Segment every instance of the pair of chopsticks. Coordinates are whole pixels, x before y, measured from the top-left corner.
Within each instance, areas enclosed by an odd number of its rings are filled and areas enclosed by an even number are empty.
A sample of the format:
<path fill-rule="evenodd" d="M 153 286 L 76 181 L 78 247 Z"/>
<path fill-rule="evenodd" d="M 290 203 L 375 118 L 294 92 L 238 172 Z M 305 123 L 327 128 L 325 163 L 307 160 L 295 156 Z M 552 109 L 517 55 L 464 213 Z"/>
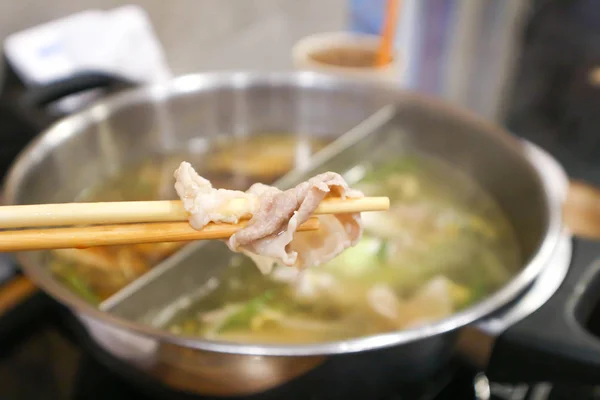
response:
<path fill-rule="evenodd" d="M 0 207 L 0 229 L 18 229 L 0 231 L 0 252 L 6 252 L 68 248 L 83 248 L 99 246 L 217 239 L 226 239 L 245 226 L 249 222 L 245 220 L 237 224 L 210 223 L 201 230 L 193 229 L 188 222 L 189 215 L 185 210 L 181 201 L 137 201 L 135 202 L 103 202 L 5 206 Z M 389 207 L 389 199 L 385 197 L 367 197 L 358 199 L 325 199 L 315 211 L 314 215 L 351 213 L 373 211 L 386 211 Z M 319 220 L 312 217 L 298 228 L 299 231 L 319 230 Z M 227 210 L 234 210 L 244 206 L 244 199 L 236 199 L 228 203 Z M 45 229 L 39 227 L 59 227 Z"/>

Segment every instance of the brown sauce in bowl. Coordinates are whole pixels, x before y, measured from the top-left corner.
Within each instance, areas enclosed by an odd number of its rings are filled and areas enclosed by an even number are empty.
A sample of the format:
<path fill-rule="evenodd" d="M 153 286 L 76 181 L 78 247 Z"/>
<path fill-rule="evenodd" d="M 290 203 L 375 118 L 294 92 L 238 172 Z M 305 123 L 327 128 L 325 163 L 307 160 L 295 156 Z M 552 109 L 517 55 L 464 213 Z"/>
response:
<path fill-rule="evenodd" d="M 377 52 L 370 49 L 355 47 L 337 47 L 323 50 L 312 53 L 309 57 L 313 60 L 320 63 L 339 67 L 360 68 L 371 68 L 375 67 Z"/>

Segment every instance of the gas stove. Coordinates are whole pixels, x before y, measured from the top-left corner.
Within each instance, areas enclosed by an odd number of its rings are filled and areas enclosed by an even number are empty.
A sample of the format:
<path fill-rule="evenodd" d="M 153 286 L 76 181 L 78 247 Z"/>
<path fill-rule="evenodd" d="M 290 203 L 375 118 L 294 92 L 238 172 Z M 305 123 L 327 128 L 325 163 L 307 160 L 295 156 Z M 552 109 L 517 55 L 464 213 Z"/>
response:
<path fill-rule="evenodd" d="M 66 400 L 123 399 L 173 400 L 218 399 L 211 397 L 202 397 L 169 392 L 161 388 L 133 386 L 86 351 L 67 339 L 50 324 L 32 336 L 0 366 L 0 397 L 10 399 L 62 399 Z M 283 390 L 277 389 L 264 393 L 236 399 L 241 400 L 302 399 L 325 400 L 354 398 L 380 400 L 589 400 L 600 399 L 600 388 L 575 386 L 546 383 L 534 385 L 519 384 L 507 385 L 490 382 L 484 373 L 473 368 L 457 358 L 450 363 L 449 367 L 427 381 L 410 386 L 392 384 L 381 384 L 381 377 L 371 376 L 369 370 L 365 368 L 363 381 L 351 383 L 343 380 L 344 370 L 339 371 L 339 381 L 319 382 L 317 374 L 310 379 L 299 379 L 297 384 Z M 45 347 L 45 355 L 34 354 Z"/>
<path fill-rule="evenodd" d="M 390 389 L 384 392 L 350 392 L 346 387 L 339 390 L 319 390 L 312 393 L 303 392 L 294 394 L 275 392 L 271 394 L 247 397 L 252 400 L 269 399 L 300 399 L 323 400 L 349 398 L 383 400 L 574 400 L 600 400 L 600 388 L 563 385 L 554 385 L 547 383 L 530 386 L 524 384 L 518 385 L 502 385 L 490 382 L 484 374 L 459 363 L 431 382 L 424 383 L 418 387 Z M 92 359 L 84 358 L 81 363 L 71 400 L 116 399 L 159 399 L 135 389 Z M 189 397 L 171 395 L 168 399 L 193 399 L 198 397 Z"/>
<path fill-rule="evenodd" d="M 348 382 L 343 379 L 344 369 L 338 369 L 338 379 L 323 381 L 319 380 L 316 374 L 313 379 L 300 378 L 294 385 L 251 396 L 236 398 L 246 400 L 303 399 L 322 400 L 356 398 L 361 399 L 402 400 L 439 400 L 462 399 L 477 399 L 473 383 L 475 375 L 473 371 L 457 362 L 447 369 L 427 382 L 411 385 L 394 385 L 393 382 L 384 383 L 382 377 L 374 376 L 366 370 L 360 382 Z M 187 400 L 198 399 L 216 399 L 212 397 L 204 397 L 171 393 L 161 396 L 160 392 L 146 388 L 142 390 L 135 388 L 115 375 L 91 358 L 84 358 L 81 363 L 72 399 L 104 399 L 108 398 L 119 399 L 144 398 L 157 400 L 162 398 Z M 95 388 L 93 395 L 89 395 L 91 387 Z"/>

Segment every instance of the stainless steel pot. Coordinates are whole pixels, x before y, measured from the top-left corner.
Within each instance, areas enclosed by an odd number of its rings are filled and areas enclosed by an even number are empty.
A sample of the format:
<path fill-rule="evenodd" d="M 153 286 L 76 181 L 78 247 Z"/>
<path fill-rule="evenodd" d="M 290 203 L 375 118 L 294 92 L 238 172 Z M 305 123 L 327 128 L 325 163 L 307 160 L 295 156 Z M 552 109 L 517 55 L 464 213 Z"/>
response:
<path fill-rule="evenodd" d="M 218 342 L 174 335 L 135 320 L 141 304 L 148 308 L 171 296 L 174 288 L 151 290 L 162 281 L 195 270 L 185 282 L 188 289 L 203 282 L 211 272 L 210 265 L 197 265 L 219 255 L 216 247 L 191 245 L 170 258 L 97 309 L 84 302 L 55 280 L 48 269 L 42 252 L 18 254 L 26 274 L 42 288 L 69 308 L 82 321 L 93 340 L 111 356 L 172 387 L 189 391 L 222 395 L 257 392 L 280 385 L 316 367 L 329 357 L 335 360 L 363 359 L 406 378 L 418 379 L 442 366 L 453 352 L 460 328 L 492 315 L 521 295 L 549 263 L 561 238 L 561 200 L 549 186 L 548 173 L 538 159 L 530 155 L 519 142 L 498 128 L 450 106 L 397 88 L 304 72 L 300 73 L 219 73 L 184 76 L 164 84 L 127 90 L 110 97 L 81 112 L 56 122 L 22 153 L 11 170 L 4 189 L 8 203 L 23 204 L 71 201 L 82 189 L 141 158 L 209 142 L 220 135 L 244 136 L 259 132 L 274 131 L 306 135 L 337 135 L 348 130 L 386 105 L 394 104 L 393 131 L 380 132 L 377 139 L 356 149 L 355 156 L 361 157 L 384 145 L 388 157 L 408 148 L 428 153 L 441 158 L 469 174 L 494 196 L 515 228 L 525 261 L 507 285 L 481 302 L 448 318 L 424 327 L 338 342 L 309 345 L 275 345 L 265 346 Z M 323 159 L 323 165 L 335 161 Z"/>

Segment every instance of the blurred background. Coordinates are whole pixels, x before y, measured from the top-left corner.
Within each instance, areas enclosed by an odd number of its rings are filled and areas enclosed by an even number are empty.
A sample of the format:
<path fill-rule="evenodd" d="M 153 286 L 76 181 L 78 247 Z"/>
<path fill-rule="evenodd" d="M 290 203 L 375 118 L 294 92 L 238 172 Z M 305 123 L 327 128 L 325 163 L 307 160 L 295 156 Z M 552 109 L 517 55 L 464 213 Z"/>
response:
<path fill-rule="evenodd" d="M 465 106 L 489 119 L 506 124 L 516 133 L 525 134 L 555 152 L 561 160 L 570 155 L 561 153 L 567 145 L 591 159 L 596 156 L 594 135 L 578 135 L 572 130 L 587 130 L 594 117 L 586 110 L 594 104 L 595 84 L 590 78 L 600 57 L 597 40 L 600 30 L 600 6 L 594 0 L 575 0 L 563 2 L 554 0 L 491 0 L 487 1 L 427 0 L 419 2 L 408 0 L 404 3 L 395 46 L 402 54 L 407 80 L 403 83 L 417 90 L 429 92 Z M 228 69 L 286 70 L 293 67 L 290 50 L 298 40 L 313 33 L 346 30 L 377 34 L 381 31 L 384 0 L 341 0 L 317 1 L 255 0 L 249 1 L 188 0 L 123 2 L 115 0 L 60 1 L 48 8 L 32 1 L 4 0 L 0 5 L 0 39 L 4 40 L 13 34 L 86 10 L 108 10 L 130 4 L 139 6 L 147 16 L 165 59 L 165 64 L 173 75 L 209 70 Z M 568 160 L 578 166 L 577 157 Z"/>
<path fill-rule="evenodd" d="M 7 0 L 0 3 L 0 37 L 3 41 L 8 35 L 42 23 L 90 9 L 109 9 L 128 4 L 137 4 L 147 12 L 158 37 L 164 49 L 169 65 L 176 75 L 208 69 L 223 68 L 229 69 L 270 67 L 278 69 L 291 67 L 289 50 L 298 39 L 311 33 L 342 29 L 346 27 L 348 2 L 340 0 L 321 1 L 313 0 L 302 1 L 260 0 L 245 1 L 193 0 L 176 0 L 167 2 L 158 0 L 127 2 L 115 0 L 104 0 L 62 1 L 47 7 L 35 1 L 19 1 Z"/>

